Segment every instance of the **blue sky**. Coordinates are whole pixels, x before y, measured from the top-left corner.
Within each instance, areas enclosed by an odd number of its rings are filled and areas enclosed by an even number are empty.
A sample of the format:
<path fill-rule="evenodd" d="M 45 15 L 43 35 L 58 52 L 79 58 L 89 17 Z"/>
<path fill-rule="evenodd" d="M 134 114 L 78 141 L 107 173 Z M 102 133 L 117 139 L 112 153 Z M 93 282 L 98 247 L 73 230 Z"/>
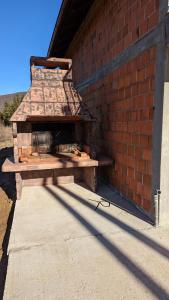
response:
<path fill-rule="evenodd" d="M 0 1 L 0 75 L 0 95 L 22 91 L 26 91 L 30 85 L 30 79 L 29 60 L 31 55 L 38 56 L 46 56 L 49 44 L 59 10 L 62 0 L 10 0 L 8 1 Z"/>

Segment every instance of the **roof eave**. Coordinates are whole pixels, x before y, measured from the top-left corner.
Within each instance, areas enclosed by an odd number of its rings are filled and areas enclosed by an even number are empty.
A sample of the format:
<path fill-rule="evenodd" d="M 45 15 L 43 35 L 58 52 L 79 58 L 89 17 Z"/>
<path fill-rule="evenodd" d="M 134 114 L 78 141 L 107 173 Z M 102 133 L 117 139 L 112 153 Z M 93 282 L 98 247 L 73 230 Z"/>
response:
<path fill-rule="evenodd" d="M 74 36 L 80 27 L 88 12 L 95 1 L 96 0 L 86 0 L 82 2 L 78 0 L 63 0 L 55 26 L 50 43 L 47 55 L 49 57 L 53 56 L 54 57 L 65 57 L 65 55 L 70 44 L 74 37 Z"/>
<path fill-rule="evenodd" d="M 65 9 L 66 3 L 69 1 L 67 0 L 62 0 L 62 2 L 59 12 L 55 25 L 52 35 L 49 46 L 47 54 L 48 58 L 50 55 L 50 54 L 53 43 L 57 30 L 58 27 L 61 19 L 64 12 L 64 7 Z"/>

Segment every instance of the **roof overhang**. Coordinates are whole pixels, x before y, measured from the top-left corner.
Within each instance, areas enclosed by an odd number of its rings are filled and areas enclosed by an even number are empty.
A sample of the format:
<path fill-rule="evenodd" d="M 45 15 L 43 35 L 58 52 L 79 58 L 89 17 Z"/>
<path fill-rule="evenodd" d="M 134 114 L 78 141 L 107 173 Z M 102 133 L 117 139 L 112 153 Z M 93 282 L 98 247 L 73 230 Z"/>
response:
<path fill-rule="evenodd" d="M 88 12 L 95 0 L 87 0 L 83 1 L 79 0 L 63 0 L 57 20 L 55 26 L 50 43 L 48 51 L 48 57 L 64 57 L 67 50 L 75 34 L 82 23 Z"/>

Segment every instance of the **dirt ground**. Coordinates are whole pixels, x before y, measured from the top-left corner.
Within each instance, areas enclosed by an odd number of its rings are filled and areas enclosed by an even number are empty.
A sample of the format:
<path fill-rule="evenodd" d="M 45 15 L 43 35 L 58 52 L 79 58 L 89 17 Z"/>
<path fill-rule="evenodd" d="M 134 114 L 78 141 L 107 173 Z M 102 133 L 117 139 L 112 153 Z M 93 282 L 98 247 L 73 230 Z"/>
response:
<path fill-rule="evenodd" d="M 11 210 L 12 204 L 12 200 L 9 199 L 7 195 L 3 190 L 4 189 L 0 188 L 0 259 L 1 259 L 3 251 L 3 242 L 7 226 L 8 218 Z"/>
<path fill-rule="evenodd" d="M 6 173 L 2 173 L 1 171 L 1 167 L 5 159 L 13 155 L 13 148 L 11 147 L 5 148 L 1 148 L 2 144 L 0 141 L 0 299 L 2 299 L 4 283 L 5 283 L 6 270 L 7 266 L 7 249 L 10 230 L 11 225 L 12 223 L 12 219 L 15 201 L 15 194 L 16 196 L 15 187 L 15 178 L 14 174 Z M 9 141 L 6 141 L 7 145 Z M 1 133 L 0 136 L 2 135 Z"/>
<path fill-rule="evenodd" d="M 10 217 L 12 210 L 12 206 L 13 201 L 10 199 L 8 197 L 4 190 L 0 187 L 0 299 L 3 299 L 3 293 L 6 275 L 7 263 L 8 263 L 7 254 L 7 250 L 9 235 Z"/>
<path fill-rule="evenodd" d="M 0 119 L 0 149 L 7 147 L 12 147 L 13 143 L 12 138 L 12 131 L 11 127 L 7 126 L 4 126 L 2 122 L 1 121 Z"/>
<path fill-rule="evenodd" d="M 11 127 L 7 126 L 4 126 L 2 122 L 0 120 L 0 259 L 1 261 L 3 250 L 3 242 L 6 231 L 8 219 L 9 217 L 13 201 L 15 198 L 15 179 L 14 174 L 4 173 L 1 172 L 1 167 L 4 161 L 7 157 L 13 156 L 13 146 L 12 135 L 12 131 Z"/>

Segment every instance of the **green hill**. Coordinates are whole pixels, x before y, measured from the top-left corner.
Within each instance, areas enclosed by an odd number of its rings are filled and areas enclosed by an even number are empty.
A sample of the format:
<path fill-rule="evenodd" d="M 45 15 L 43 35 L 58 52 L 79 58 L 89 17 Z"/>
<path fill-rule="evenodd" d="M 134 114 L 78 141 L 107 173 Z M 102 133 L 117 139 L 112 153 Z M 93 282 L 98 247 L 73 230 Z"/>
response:
<path fill-rule="evenodd" d="M 2 95 L 0 95 L 0 112 L 2 112 L 4 108 L 5 103 L 8 102 L 6 103 L 12 102 L 17 95 L 19 96 L 19 98 L 24 96 L 26 93 L 24 92 L 17 92 L 17 93 Z"/>

